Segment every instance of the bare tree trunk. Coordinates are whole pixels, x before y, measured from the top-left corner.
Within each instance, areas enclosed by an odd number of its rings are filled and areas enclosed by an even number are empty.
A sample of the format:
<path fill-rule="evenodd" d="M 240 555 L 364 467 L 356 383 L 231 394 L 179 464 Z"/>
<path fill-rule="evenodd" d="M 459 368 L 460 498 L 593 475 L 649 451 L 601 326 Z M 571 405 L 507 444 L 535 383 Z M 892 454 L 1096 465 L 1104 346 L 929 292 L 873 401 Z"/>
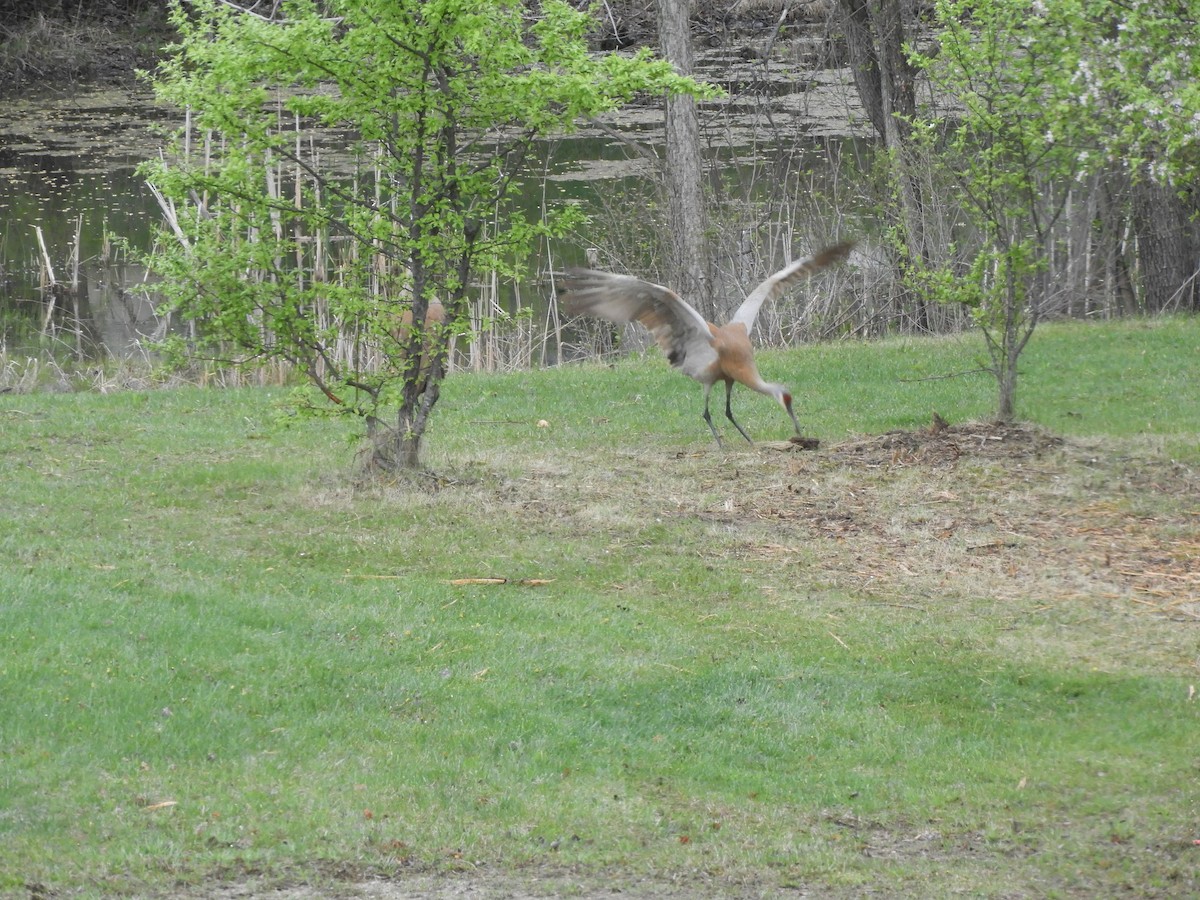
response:
<path fill-rule="evenodd" d="M 1004 288 L 997 299 L 1003 307 L 999 324 L 994 331 L 986 327 L 983 331 L 998 386 L 996 423 L 1009 424 L 1015 420 L 1019 357 L 1037 325 L 1040 315 L 1039 299 L 1033 299 L 1042 296 L 1042 292 L 1023 290 L 1011 265 L 1007 265 L 997 274 L 1004 279 Z M 1012 242 L 1005 240 L 1006 258 L 1012 255 Z"/>
<path fill-rule="evenodd" d="M 1143 275 L 1143 309 L 1148 312 L 1158 312 L 1168 309 L 1200 311 L 1200 229 L 1194 219 L 1195 208 L 1190 209 L 1172 189 L 1143 178 L 1134 188 L 1133 205 L 1135 226 L 1138 238 L 1138 253 Z"/>
<path fill-rule="evenodd" d="M 914 326 L 919 330 L 929 330 L 929 317 L 924 298 L 908 288 L 907 271 L 927 269 L 931 259 L 926 239 L 925 217 L 927 213 L 918 176 L 913 170 L 910 121 L 916 110 L 916 72 L 905 54 L 905 0 L 838 0 L 857 92 L 887 154 L 898 208 L 894 214 L 895 222 L 902 234 L 906 257 L 897 261 L 900 283 L 903 292 L 902 307 L 910 307 Z"/>
<path fill-rule="evenodd" d="M 707 210 L 705 201 L 698 117 L 694 98 L 680 95 L 666 98 L 666 160 L 664 180 L 668 198 L 668 238 L 669 282 L 709 320 L 716 317 L 707 234 Z M 664 56 L 681 74 L 690 75 L 693 70 L 693 56 L 689 22 L 689 0 L 658 0 L 659 34 Z"/>
<path fill-rule="evenodd" d="M 995 420 L 998 424 L 1011 424 L 1015 419 L 1015 402 L 1017 373 L 1016 360 L 1006 356 L 1005 364 L 998 374 L 998 393 L 997 410 Z"/>
<path fill-rule="evenodd" d="M 440 384 L 445 375 L 452 323 L 462 320 L 466 314 L 468 285 L 472 267 L 475 243 L 481 228 L 477 221 L 468 221 L 464 224 L 462 249 L 457 264 L 456 290 L 445 301 L 445 321 L 432 321 L 428 318 L 432 289 L 423 264 L 415 258 L 412 267 L 412 323 L 406 351 L 401 403 L 394 428 L 384 428 L 376 421 L 368 421 L 368 429 L 373 448 L 368 466 L 385 472 L 419 468 L 422 442 L 430 414 L 440 397 Z"/>
<path fill-rule="evenodd" d="M 880 71 L 881 62 L 877 51 L 868 0 L 839 0 L 842 27 L 846 37 L 849 60 L 857 91 L 873 127 L 880 137 L 886 140 L 886 127 Z"/>
<path fill-rule="evenodd" d="M 1091 290 L 1085 296 L 1083 305 L 1075 314 L 1087 317 L 1099 310 L 1105 317 L 1136 312 L 1138 304 L 1134 277 L 1131 270 L 1134 257 L 1128 248 L 1131 225 L 1127 200 L 1130 189 L 1126 176 L 1116 171 L 1106 171 L 1095 178 L 1091 195 L 1096 203 L 1096 215 L 1088 224 L 1095 233 L 1096 271 L 1087 273 L 1095 283 L 1094 292 L 1099 294 L 1098 301 Z"/>

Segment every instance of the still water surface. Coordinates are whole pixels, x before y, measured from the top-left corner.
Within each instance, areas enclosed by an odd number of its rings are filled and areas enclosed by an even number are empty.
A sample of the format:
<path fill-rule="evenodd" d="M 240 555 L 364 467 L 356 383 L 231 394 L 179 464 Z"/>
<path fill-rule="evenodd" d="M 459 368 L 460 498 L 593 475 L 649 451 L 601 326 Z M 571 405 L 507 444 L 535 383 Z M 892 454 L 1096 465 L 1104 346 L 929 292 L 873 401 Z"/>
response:
<path fill-rule="evenodd" d="M 126 290 L 143 279 L 144 271 L 129 263 L 121 242 L 147 249 L 158 208 L 135 167 L 161 146 L 159 131 L 175 120 L 174 112 L 155 105 L 148 91 L 105 88 L 6 101 L 0 116 L 0 323 L 5 348 L 14 353 L 49 320 L 70 325 L 55 332 L 73 350 L 101 343 L 117 353 L 126 351 L 139 334 L 152 334 L 157 325 L 150 303 L 141 295 Z M 55 280 L 74 289 L 51 292 L 45 283 L 51 269 Z M 49 309 L 51 301 L 65 308 Z"/>

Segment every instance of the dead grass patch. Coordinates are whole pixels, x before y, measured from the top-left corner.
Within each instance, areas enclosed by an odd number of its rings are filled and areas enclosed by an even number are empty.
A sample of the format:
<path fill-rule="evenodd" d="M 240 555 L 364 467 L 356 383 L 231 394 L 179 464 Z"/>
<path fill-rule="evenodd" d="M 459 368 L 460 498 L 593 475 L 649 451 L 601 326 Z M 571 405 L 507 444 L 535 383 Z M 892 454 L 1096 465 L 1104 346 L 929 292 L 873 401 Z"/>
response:
<path fill-rule="evenodd" d="M 1009 425 L 978 423 L 951 426 L 935 414 L 929 428 L 915 431 L 892 431 L 876 436 L 846 441 L 832 448 L 831 453 L 845 464 L 868 467 L 921 465 L 931 467 L 951 466 L 964 456 L 980 459 L 1021 461 L 1040 458 L 1064 446 L 1063 439 L 1032 426 L 1019 424 Z"/>
<path fill-rule="evenodd" d="M 1093 615 L 1105 617 L 1110 626 L 1125 617 L 1151 618 L 1185 627 L 1200 623 L 1200 517 L 1190 499 L 1200 495 L 1200 474 L 1137 444 L 1068 440 L 1030 425 L 948 424 L 936 420 L 929 428 L 852 439 L 811 452 L 774 452 L 782 447 L 680 453 L 667 458 L 654 449 L 639 449 L 599 467 L 593 458 L 531 465 L 501 489 L 504 504 L 522 516 L 568 518 L 577 529 L 625 533 L 668 519 L 693 525 L 702 535 L 702 551 L 714 564 L 741 568 L 775 598 L 797 598 L 833 590 L 870 602 L 934 613 L 953 609 L 1004 614 L 1023 621 L 1042 615 L 1078 623 Z M 1162 654 L 1191 667 L 1180 645 Z M 1099 645 L 1078 651 L 1087 660 L 1109 653 Z"/>
<path fill-rule="evenodd" d="M 746 541 L 737 556 L 782 566 L 805 578 L 864 600 L 939 615 L 968 612 L 1010 619 L 1013 651 L 1049 653 L 1104 668 L 1150 659 L 1193 672 L 1197 661 L 1189 650 L 1190 626 L 1200 622 L 1200 517 L 1189 499 L 1200 495 L 1197 472 L 1159 457 L 1105 444 L 1068 441 L 1029 425 L 997 426 L 975 423 L 852 439 L 815 454 L 790 453 L 781 467 L 787 476 L 740 495 L 742 513 L 767 525 L 771 539 Z M 1124 652 L 1115 652 L 1109 634 L 1125 628 Z"/>

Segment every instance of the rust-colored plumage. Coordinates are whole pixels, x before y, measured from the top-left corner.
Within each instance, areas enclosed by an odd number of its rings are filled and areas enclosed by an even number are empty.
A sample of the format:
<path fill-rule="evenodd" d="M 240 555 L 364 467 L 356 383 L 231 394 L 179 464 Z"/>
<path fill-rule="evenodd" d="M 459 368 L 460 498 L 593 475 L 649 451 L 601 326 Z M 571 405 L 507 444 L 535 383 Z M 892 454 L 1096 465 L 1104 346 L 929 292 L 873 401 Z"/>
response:
<path fill-rule="evenodd" d="M 423 379 L 427 376 L 432 362 L 432 354 L 436 346 L 436 333 L 445 326 L 446 310 L 440 300 L 432 298 L 428 303 L 424 320 L 419 367 L 419 375 Z M 399 324 L 390 332 L 397 349 L 396 355 L 399 360 L 405 359 L 408 346 L 412 338 L 413 316 L 411 307 L 406 307 L 401 315 Z"/>
<path fill-rule="evenodd" d="M 709 408 L 710 390 L 719 381 L 726 383 L 726 416 L 748 442 L 753 441 L 731 413 L 730 398 L 734 382 L 774 398 L 787 412 L 799 435 L 799 424 L 793 411 L 791 393 L 782 385 L 765 382 L 757 372 L 750 338 L 758 312 L 765 301 L 774 299 L 798 281 L 846 257 L 853 245 L 849 242 L 829 246 L 776 272 L 752 291 L 726 324 L 718 326 L 708 322 L 692 307 L 669 289 L 637 278 L 588 269 L 572 269 L 566 273 L 564 303 L 568 314 L 594 316 L 618 323 L 638 321 L 650 331 L 671 363 L 704 387 L 704 417 L 719 447 L 722 441 L 712 421 Z"/>

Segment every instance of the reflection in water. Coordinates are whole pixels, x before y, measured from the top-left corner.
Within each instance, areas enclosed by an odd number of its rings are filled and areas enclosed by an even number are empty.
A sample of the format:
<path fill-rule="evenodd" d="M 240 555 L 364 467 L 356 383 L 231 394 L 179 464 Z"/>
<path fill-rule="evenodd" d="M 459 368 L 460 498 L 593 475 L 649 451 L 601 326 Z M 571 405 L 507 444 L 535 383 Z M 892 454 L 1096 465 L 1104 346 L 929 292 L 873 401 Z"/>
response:
<path fill-rule="evenodd" d="M 0 337 L 6 350 L 15 353 L 50 342 L 80 357 L 101 353 L 124 354 L 141 336 L 151 334 L 159 326 L 147 299 L 128 290 L 145 280 L 145 271 L 127 261 L 127 247 L 146 249 L 157 214 L 143 180 L 136 175 L 135 166 L 160 146 L 156 128 L 166 115 L 145 92 L 105 89 L 64 96 L 30 98 L 6 103 L 6 115 L 0 123 Z"/>

